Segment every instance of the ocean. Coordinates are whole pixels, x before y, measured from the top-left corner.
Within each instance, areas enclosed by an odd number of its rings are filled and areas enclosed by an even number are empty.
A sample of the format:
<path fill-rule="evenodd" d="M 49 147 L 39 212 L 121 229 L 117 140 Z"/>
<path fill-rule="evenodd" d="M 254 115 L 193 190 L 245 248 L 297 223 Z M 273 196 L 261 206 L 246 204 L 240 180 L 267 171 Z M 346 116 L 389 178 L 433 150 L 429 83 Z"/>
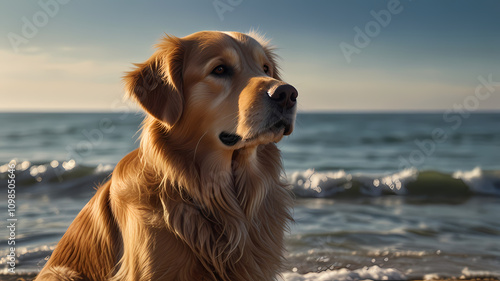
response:
<path fill-rule="evenodd" d="M 418 278 L 479 277 L 500 277 L 500 113 L 465 113 L 437 114 L 364 113 L 360 114 L 299 113 L 294 133 L 279 143 L 288 180 L 295 195 L 294 220 L 287 237 L 286 269 L 282 278 L 287 281 L 313 280 L 410 280 Z M 120 159 L 138 146 L 138 131 L 142 118 L 141 114 L 119 113 L 0 113 L 0 177 L 3 192 L 0 196 L 2 229 L 0 239 L 0 269 L 3 274 L 8 274 L 9 248 L 9 221 L 7 185 L 10 163 L 15 163 L 16 187 L 15 211 L 16 273 L 36 273 L 42 268 L 58 241 L 77 214 L 95 192 L 95 188 L 106 179 Z"/>

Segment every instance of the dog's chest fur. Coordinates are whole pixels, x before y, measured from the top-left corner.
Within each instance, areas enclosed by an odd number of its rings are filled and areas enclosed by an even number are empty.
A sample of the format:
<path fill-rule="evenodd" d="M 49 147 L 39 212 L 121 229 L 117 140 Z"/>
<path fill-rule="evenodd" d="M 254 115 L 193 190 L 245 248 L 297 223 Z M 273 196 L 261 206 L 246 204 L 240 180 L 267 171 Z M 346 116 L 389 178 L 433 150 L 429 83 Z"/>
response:
<path fill-rule="evenodd" d="M 156 182 L 148 188 L 155 195 L 160 188 L 160 197 L 149 196 L 147 191 L 138 186 L 134 188 L 115 188 L 115 196 L 122 197 L 117 202 L 127 202 L 128 212 L 134 205 L 141 206 L 141 210 L 134 210 L 140 219 L 134 222 L 117 220 L 123 229 L 129 227 L 135 238 L 138 232 L 144 239 L 141 243 L 149 243 L 155 246 L 142 245 L 136 248 L 149 248 L 152 252 L 144 263 L 155 275 L 150 277 L 154 280 L 200 280 L 198 276 L 212 276 L 211 280 L 273 280 L 280 269 L 284 247 L 283 234 L 287 224 L 291 218 L 289 212 L 291 197 L 285 185 L 280 181 L 282 171 L 279 151 L 274 144 L 268 144 L 249 151 L 243 150 L 234 152 L 228 164 L 217 155 L 207 154 L 194 165 L 177 158 L 188 158 L 175 153 L 165 152 L 164 159 L 177 163 L 176 168 L 153 171 L 143 168 L 143 183 Z M 132 261 L 141 261 L 141 256 L 129 257 L 130 262 L 126 261 L 130 253 L 126 253 L 122 258 L 122 264 L 129 264 L 125 269 L 121 268 L 117 275 L 121 278 L 131 275 L 142 278 L 139 267 L 136 272 L 129 271 Z M 145 150 L 139 153 L 129 162 L 125 159 L 125 165 L 141 165 L 140 156 Z M 189 265 L 177 264 L 176 260 L 161 258 L 166 256 L 171 257 L 179 256 L 179 260 L 197 261 Z M 165 255 L 165 251 L 176 251 L 175 255 Z M 123 233 L 125 242 L 132 238 Z M 119 209 L 114 213 L 123 213 Z"/>

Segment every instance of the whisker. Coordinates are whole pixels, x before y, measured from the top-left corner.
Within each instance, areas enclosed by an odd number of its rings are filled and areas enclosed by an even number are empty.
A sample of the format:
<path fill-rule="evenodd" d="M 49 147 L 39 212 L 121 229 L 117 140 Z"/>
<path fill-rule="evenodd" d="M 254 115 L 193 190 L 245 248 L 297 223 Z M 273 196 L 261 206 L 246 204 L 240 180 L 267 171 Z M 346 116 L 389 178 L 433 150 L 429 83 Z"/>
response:
<path fill-rule="evenodd" d="M 207 130 L 200 138 L 198 141 L 194 151 L 193 162 L 195 162 L 196 154 L 198 147 L 202 139 L 208 132 Z"/>

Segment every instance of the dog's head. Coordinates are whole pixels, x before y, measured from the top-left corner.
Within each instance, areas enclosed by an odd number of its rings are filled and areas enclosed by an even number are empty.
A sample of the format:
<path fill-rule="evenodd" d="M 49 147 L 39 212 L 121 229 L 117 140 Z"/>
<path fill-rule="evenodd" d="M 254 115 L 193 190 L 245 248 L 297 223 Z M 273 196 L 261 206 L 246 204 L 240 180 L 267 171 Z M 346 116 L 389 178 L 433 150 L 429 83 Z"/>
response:
<path fill-rule="evenodd" d="M 293 130 L 295 121 L 297 90 L 280 79 L 274 53 L 265 40 L 256 35 L 250 35 L 234 32 L 220 32 L 202 31 L 183 38 L 166 37 L 158 44 L 156 53 L 144 63 L 138 64 L 136 69 L 125 76 L 126 87 L 129 94 L 174 137 L 197 143 L 208 143 L 212 147 L 229 150 L 273 142 L 278 142 L 285 135 L 289 135 Z"/>

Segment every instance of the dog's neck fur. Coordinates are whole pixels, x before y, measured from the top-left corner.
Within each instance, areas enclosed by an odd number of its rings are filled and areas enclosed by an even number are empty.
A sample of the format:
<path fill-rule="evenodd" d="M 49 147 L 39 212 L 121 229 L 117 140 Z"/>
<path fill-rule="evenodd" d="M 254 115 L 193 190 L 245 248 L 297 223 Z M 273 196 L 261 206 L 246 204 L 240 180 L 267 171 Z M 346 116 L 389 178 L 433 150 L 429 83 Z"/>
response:
<path fill-rule="evenodd" d="M 281 264 L 283 248 L 283 233 L 291 219 L 289 211 L 291 204 L 291 197 L 284 183 L 280 180 L 283 173 L 279 151 L 274 143 L 265 144 L 233 151 L 192 151 L 193 145 L 188 143 L 198 139 L 187 139 L 179 140 L 172 137 L 173 133 L 167 130 L 157 122 L 145 122 L 139 154 L 142 159 L 154 160 L 149 163 L 142 162 L 144 173 L 158 175 L 161 203 L 163 210 L 163 220 L 167 227 L 191 248 L 207 271 L 213 273 L 213 280 L 272 280 L 279 269 L 268 265 Z M 250 252 L 245 250 L 258 243 L 263 252 Z M 250 272 L 261 272 L 260 276 L 250 275 Z M 187 149 L 172 150 L 171 147 Z"/>

